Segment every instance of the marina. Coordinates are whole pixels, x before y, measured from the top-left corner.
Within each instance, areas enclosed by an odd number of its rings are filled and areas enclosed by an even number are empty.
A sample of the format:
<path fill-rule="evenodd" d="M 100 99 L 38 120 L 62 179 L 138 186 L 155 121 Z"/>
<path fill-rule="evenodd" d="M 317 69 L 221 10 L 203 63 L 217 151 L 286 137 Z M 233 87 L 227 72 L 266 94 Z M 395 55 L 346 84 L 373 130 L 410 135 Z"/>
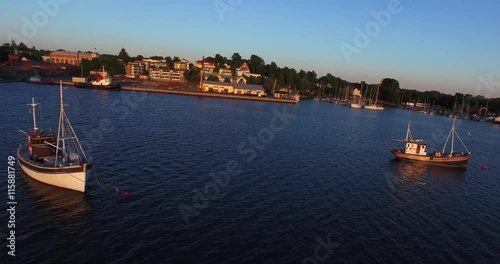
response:
<path fill-rule="evenodd" d="M 299 263 L 313 252 L 319 238 L 337 245 L 332 251 L 336 257 L 358 262 L 377 257 L 380 261 L 413 262 L 429 262 L 440 256 L 467 262 L 494 262 L 497 258 L 496 247 L 499 236 L 500 171 L 497 165 L 500 138 L 499 129 L 488 122 L 476 122 L 456 119 L 455 127 L 472 154 L 465 170 L 395 160 L 387 148 L 393 145 L 392 140 L 405 134 L 408 122 L 408 110 L 387 108 L 382 111 L 366 111 L 310 100 L 302 101 L 298 104 L 270 104 L 265 102 L 130 91 L 111 92 L 66 88 L 63 101 L 70 104 L 67 110 L 86 156 L 92 156 L 94 169 L 100 179 L 109 181 L 130 192 L 129 198 L 110 188 L 101 188 L 96 177 L 89 175 L 85 193 L 76 192 L 38 182 L 19 169 L 16 190 L 18 203 L 23 205 L 16 213 L 20 223 L 31 223 L 17 228 L 17 249 L 33 258 L 51 262 L 64 258 L 68 261 L 141 262 L 176 262 L 201 263 L 224 256 L 222 263 L 246 262 L 251 259 L 265 260 L 269 263 Z M 57 114 L 60 109 L 59 87 L 19 83 L 0 84 L 0 92 L 9 98 L 4 106 L 10 111 L 0 113 L 4 131 L 10 132 L 0 139 L 2 156 L 15 155 L 19 145 L 26 142 L 17 129 L 33 127 L 29 102 L 35 97 L 37 127 L 43 127 L 48 135 L 57 129 Z M 453 122 L 448 116 L 411 114 L 412 129 L 431 149 L 442 148 Z M 464 136 L 469 131 L 474 139 Z M 160 250 L 166 244 L 170 250 Z M 477 255 L 477 247 L 484 251 Z"/>

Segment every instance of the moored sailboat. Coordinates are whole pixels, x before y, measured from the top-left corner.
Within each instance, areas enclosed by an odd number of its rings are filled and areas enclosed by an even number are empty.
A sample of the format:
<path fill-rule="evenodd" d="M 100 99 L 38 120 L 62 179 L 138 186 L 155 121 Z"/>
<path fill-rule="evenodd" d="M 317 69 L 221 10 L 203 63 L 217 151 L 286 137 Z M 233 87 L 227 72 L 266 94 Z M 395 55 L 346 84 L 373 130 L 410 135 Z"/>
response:
<path fill-rule="evenodd" d="M 36 117 L 35 106 L 37 105 L 33 98 L 31 103 L 33 118 L 33 132 L 27 132 L 22 131 L 27 137 L 27 145 L 19 145 L 17 155 L 21 169 L 30 177 L 41 182 L 51 185 L 81 192 L 85 192 L 87 174 L 92 166 L 91 158 L 87 158 L 66 114 L 64 108 L 62 88 L 62 82 L 60 82 L 60 110 L 59 125 L 57 134 L 53 133 L 47 134 L 36 126 Z"/>
<path fill-rule="evenodd" d="M 403 149 L 396 149 L 390 148 L 391 153 L 398 159 L 402 160 L 418 162 L 422 162 L 433 165 L 451 167 L 466 168 L 468 164 L 471 154 L 456 131 L 455 128 L 455 120 L 454 118 L 452 126 L 445 143 L 442 151 L 434 151 L 431 153 L 427 153 L 427 144 L 422 140 L 414 140 L 411 131 L 411 123 L 409 120 L 406 137 L 403 141 Z M 455 136 L 457 137 L 464 147 L 467 152 L 455 152 L 454 145 Z M 446 152 L 446 148 L 451 137 L 451 146 L 449 152 Z"/>
<path fill-rule="evenodd" d="M 377 88 L 375 99 L 375 101 L 374 103 L 369 105 L 365 105 L 364 108 L 370 110 L 384 110 L 384 107 L 380 106 L 377 105 L 378 100 L 378 96 L 380 87 L 381 81 L 379 81 Z"/>

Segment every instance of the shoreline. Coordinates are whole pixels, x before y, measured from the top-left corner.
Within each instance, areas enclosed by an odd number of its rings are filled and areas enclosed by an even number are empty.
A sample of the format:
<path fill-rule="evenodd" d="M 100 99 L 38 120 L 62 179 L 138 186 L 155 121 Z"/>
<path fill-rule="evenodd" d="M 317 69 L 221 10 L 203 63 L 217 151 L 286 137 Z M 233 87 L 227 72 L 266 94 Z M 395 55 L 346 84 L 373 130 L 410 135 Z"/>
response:
<path fill-rule="evenodd" d="M 184 95 L 191 96 L 210 97 L 231 99 L 248 100 L 270 102 L 281 103 L 298 104 L 299 102 L 295 100 L 291 99 L 276 98 L 264 97 L 251 96 L 239 95 L 228 94 L 218 93 L 213 93 L 197 91 L 189 91 L 160 88 L 132 87 L 134 86 L 122 86 L 120 90 L 133 91 L 148 92 L 169 94 Z"/>

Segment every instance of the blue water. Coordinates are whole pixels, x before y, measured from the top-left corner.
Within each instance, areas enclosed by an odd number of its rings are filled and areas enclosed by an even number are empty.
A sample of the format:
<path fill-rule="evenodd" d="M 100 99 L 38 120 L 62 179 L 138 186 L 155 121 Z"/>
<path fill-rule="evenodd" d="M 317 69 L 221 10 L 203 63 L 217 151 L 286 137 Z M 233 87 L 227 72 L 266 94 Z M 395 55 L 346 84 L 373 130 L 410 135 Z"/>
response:
<path fill-rule="evenodd" d="M 371 262 L 388 263 L 497 263 L 500 256 L 500 128 L 488 123 L 459 120 L 456 127 L 463 141 L 473 154 L 467 170 L 436 168 L 394 161 L 388 149 L 400 145 L 395 140 L 405 136 L 409 112 L 397 108 L 376 112 L 311 101 L 293 105 L 121 91 L 113 92 L 68 88 L 64 92 L 67 114 L 87 154 L 93 157 L 99 182 L 95 176 L 89 177 L 86 194 L 82 194 L 45 185 L 30 179 L 16 165 L 16 257 L 7 255 L 8 214 L 2 209 L 0 224 L 2 263 L 52 263 L 56 262 L 89 263 L 345 263 Z M 41 105 L 37 108 L 38 128 L 57 130 L 58 106 L 58 87 L 15 83 L 0 85 L 1 103 L 1 167 L 4 175 L 0 190 L 3 205 L 7 209 L 7 157 L 15 154 L 18 145 L 25 141 L 18 129 L 31 130 L 32 122 L 28 104 L 33 96 Z M 451 126 L 450 118 L 411 113 L 414 137 L 426 139 L 432 149 L 441 149 Z M 108 186 L 100 187 L 106 181 L 113 183 L 121 192 Z M 130 191 L 127 198 L 122 191 Z"/>

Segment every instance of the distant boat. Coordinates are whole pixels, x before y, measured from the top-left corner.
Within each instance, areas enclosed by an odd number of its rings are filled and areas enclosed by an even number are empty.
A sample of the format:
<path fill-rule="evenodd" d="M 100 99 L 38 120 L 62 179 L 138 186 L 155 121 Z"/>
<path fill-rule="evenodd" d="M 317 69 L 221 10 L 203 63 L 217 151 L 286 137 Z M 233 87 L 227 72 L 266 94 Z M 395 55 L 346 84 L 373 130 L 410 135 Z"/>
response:
<path fill-rule="evenodd" d="M 35 108 L 36 104 L 33 98 L 31 103 L 33 119 L 33 132 L 23 132 L 27 137 L 27 145 L 19 145 L 17 155 L 21 169 L 30 177 L 41 182 L 51 185 L 81 192 L 85 192 L 87 175 L 92 166 L 91 158 L 87 158 L 66 114 L 64 108 L 62 88 L 62 82 L 60 82 L 60 110 L 59 125 L 57 134 L 53 133 L 46 133 L 38 128 L 36 124 L 36 115 Z"/>
<path fill-rule="evenodd" d="M 96 80 L 89 82 L 84 83 L 80 82 L 75 82 L 75 87 L 102 90 L 121 90 L 121 85 L 113 83 L 112 78 L 110 77 L 103 78 L 103 77 L 98 77 Z M 104 67 L 103 68 L 103 76 L 104 76 L 105 72 Z"/>
<path fill-rule="evenodd" d="M 369 105 L 365 105 L 364 108 L 370 110 L 384 110 L 384 107 L 380 106 L 377 105 L 378 100 L 378 96 L 381 82 L 380 80 L 377 87 L 376 97 L 375 95 L 375 101 L 374 103 Z"/>
<path fill-rule="evenodd" d="M 357 102 L 351 102 L 350 107 L 353 108 L 359 109 L 363 107 L 362 100 L 362 96 L 363 82 L 361 82 L 361 86 L 360 93 L 359 101 Z"/>
<path fill-rule="evenodd" d="M 390 148 L 391 153 L 398 159 L 403 160 L 417 162 L 423 162 L 428 164 L 441 166 L 466 168 L 471 155 L 470 153 L 461 139 L 455 129 L 455 120 L 454 118 L 452 126 L 445 143 L 442 151 L 435 151 L 432 153 L 427 153 L 427 144 L 422 140 L 414 140 L 411 131 L 411 123 L 409 120 L 406 137 L 403 141 L 403 149 L 396 149 Z M 463 145 L 467 153 L 462 152 L 456 153 L 454 149 L 454 145 L 455 135 Z M 451 137 L 451 147 L 449 152 L 445 154 L 447 144 L 450 140 Z"/>
<path fill-rule="evenodd" d="M 53 83 L 53 81 L 51 80 L 43 80 L 41 76 L 37 74 L 36 68 L 35 70 L 35 75 L 31 76 L 27 81 L 28 83 L 37 84 L 52 85 Z"/>
<path fill-rule="evenodd" d="M 496 116 L 498 117 L 495 117 L 494 122 L 498 124 L 500 124 L 500 116 Z"/>

